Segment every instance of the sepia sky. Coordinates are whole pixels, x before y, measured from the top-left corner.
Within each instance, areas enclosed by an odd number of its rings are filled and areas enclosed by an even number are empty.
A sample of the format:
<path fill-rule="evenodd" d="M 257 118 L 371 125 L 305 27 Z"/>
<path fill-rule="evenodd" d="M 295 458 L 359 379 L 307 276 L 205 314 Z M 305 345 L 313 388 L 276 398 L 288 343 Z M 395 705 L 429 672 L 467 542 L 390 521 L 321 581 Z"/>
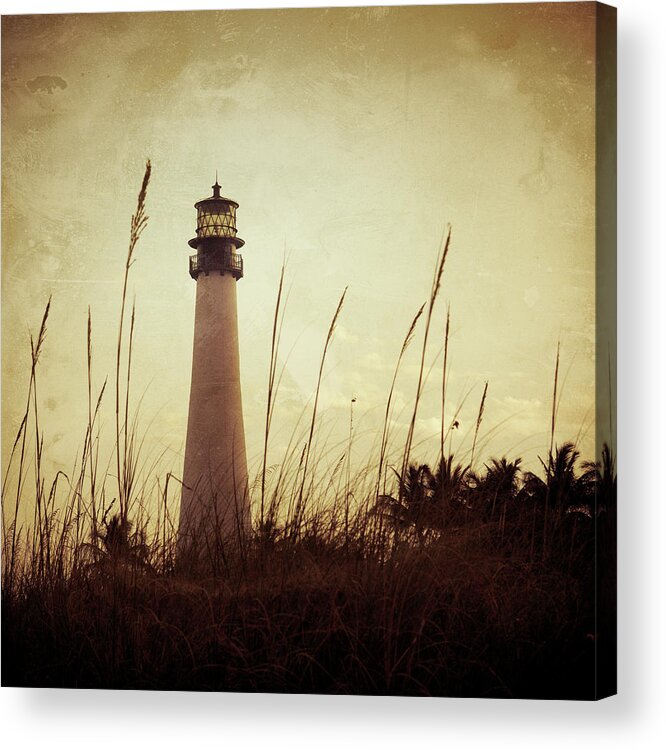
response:
<path fill-rule="evenodd" d="M 447 303 L 451 305 L 447 422 L 462 403 L 451 447 L 462 459 L 468 456 L 484 382 L 489 381 L 477 467 L 491 456 L 523 457 L 524 467 L 535 469 L 547 449 L 557 340 L 562 349 L 556 441 L 577 440 L 586 458 L 594 454 L 594 5 L 548 4 L 3 17 L 2 334 L 3 468 L 22 413 L 29 376 L 29 330 L 36 331 L 49 294 L 54 296 L 37 384 L 46 452 L 52 469 L 69 470 L 83 443 L 87 418 L 86 323 L 88 305 L 92 311 L 95 389 L 110 376 L 101 419 L 104 435 L 114 434 L 113 372 L 127 232 L 147 157 L 154 167 L 148 195 L 149 224 L 138 246 L 129 289 L 137 298 L 132 406 L 139 406 L 146 472 L 182 469 L 191 365 L 195 286 L 187 271 L 188 240 L 195 232 L 194 202 L 209 195 L 217 168 L 223 194 L 236 200 L 246 274 L 238 286 L 242 384 L 250 472 L 256 471 L 262 440 L 272 320 L 281 262 L 286 254 L 288 298 L 281 345 L 283 371 L 268 461 L 278 463 L 314 390 L 325 334 L 343 288 L 349 287 L 326 367 L 320 406 L 322 444 L 328 439 L 333 461 L 347 443 L 351 397 L 354 402 L 354 466 L 361 468 L 379 434 L 395 362 L 411 319 L 427 296 L 443 231 L 451 223 L 452 242 L 426 360 L 432 367 L 418 415 L 414 457 L 431 463 L 439 447 L 442 351 Z M 408 423 L 417 380 L 422 331 L 420 326 L 398 379 L 394 412 L 396 446 Z"/>

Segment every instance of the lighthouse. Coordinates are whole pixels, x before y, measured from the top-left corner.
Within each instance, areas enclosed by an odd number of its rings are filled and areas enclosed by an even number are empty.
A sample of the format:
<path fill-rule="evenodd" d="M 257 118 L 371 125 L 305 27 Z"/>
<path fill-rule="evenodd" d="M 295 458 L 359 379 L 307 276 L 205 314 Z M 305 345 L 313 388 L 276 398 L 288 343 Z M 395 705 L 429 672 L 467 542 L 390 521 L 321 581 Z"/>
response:
<path fill-rule="evenodd" d="M 241 395 L 236 284 L 243 276 L 243 258 L 238 252 L 245 242 L 237 236 L 236 217 L 238 203 L 222 196 L 216 177 L 212 196 L 196 202 L 197 220 L 196 236 L 188 243 L 197 252 L 189 258 L 189 273 L 196 283 L 196 297 L 192 370 L 180 513 L 179 544 L 181 550 L 194 548 L 200 552 L 214 544 L 215 549 L 237 543 L 249 529 L 249 506 L 247 465 Z"/>

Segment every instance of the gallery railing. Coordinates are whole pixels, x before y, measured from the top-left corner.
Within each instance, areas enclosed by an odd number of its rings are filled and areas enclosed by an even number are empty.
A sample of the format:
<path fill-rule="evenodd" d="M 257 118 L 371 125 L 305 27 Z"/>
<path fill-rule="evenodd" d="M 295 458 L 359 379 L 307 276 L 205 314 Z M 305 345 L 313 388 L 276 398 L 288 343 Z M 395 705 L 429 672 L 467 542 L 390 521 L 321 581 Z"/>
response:
<path fill-rule="evenodd" d="M 208 274 L 212 271 L 227 272 L 231 273 L 237 280 L 243 277 L 243 260 L 241 255 L 233 252 L 226 251 L 222 253 L 216 253 L 204 254 L 200 253 L 190 256 L 189 263 L 189 272 L 191 277 L 196 279 L 200 273 L 204 273 Z"/>

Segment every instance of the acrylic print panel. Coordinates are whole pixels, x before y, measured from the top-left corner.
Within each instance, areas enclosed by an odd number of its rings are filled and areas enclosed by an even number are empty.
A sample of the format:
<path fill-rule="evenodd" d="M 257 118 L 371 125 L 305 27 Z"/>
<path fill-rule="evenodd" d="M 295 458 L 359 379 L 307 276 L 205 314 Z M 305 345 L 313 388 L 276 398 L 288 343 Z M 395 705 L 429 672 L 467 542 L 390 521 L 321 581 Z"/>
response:
<path fill-rule="evenodd" d="M 606 5 L 574 3 L 13 16 L 3 18 L 2 276 L 3 684 L 15 686 L 586 699 L 602 698 L 615 690 L 615 11 Z"/>

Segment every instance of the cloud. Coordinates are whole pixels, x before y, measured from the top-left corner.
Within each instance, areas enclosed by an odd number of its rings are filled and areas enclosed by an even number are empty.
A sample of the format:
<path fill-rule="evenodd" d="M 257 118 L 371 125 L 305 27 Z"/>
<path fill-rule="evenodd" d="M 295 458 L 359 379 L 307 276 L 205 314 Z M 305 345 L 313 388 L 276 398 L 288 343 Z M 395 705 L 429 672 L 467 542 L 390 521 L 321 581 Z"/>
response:
<path fill-rule="evenodd" d="M 344 325 L 338 324 L 335 329 L 335 336 L 340 342 L 357 343 L 359 339 L 357 335 L 349 331 Z"/>
<path fill-rule="evenodd" d="M 416 422 L 416 429 L 420 432 L 439 435 L 441 431 L 441 420 L 435 417 L 431 417 L 429 418 L 418 418 Z"/>
<path fill-rule="evenodd" d="M 503 400 L 503 403 L 513 408 L 526 409 L 524 408 L 540 409 L 543 403 L 538 399 L 521 399 L 510 396 L 506 396 Z"/>

